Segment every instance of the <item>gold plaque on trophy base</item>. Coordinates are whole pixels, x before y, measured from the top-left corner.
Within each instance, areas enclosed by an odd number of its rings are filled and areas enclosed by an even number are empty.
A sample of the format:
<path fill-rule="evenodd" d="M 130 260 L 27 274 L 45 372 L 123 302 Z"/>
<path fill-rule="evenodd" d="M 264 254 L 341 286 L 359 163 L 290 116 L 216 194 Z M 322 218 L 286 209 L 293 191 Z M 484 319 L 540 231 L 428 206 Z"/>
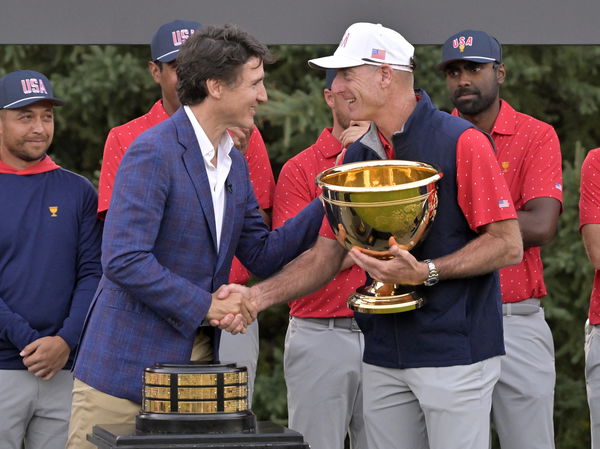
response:
<path fill-rule="evenodd" d="M 215 364 L 191 363 L 189 364 L 157 364 L 151 368 L 146 368 L 143 375 L 142 409 L 136 419 L 136 429 L 146 433 L 220 433 L 253 432 L 256 426 L 256 416 L 248 409 L 248 376 L 246 367 L 239 367 L 235 364 Z"/>

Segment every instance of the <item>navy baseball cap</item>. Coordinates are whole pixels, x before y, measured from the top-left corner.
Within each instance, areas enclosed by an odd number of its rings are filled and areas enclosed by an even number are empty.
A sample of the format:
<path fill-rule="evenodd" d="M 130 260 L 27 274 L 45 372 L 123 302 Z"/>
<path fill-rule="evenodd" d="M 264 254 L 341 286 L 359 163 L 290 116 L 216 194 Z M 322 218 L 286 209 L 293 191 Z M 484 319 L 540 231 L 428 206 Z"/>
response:
<path fill-rule="evenodd" d="M 6 75 L 0 79 L 0 109 L 17 109 L 39 101 L 48 101 L 57 106 L 62 106 L 64 101 L 54 96 L 53 90 L 50 82 L 46 76 L 41 73 L 30 70 L 19 70 Z"/>
<path fill-rule="evenodd" d="M 500 44 L 497 39 L 482 31 L 469 30 L 465 30 L 455 34 L 447 39 L 443 45 L 442 50 L 442 60 L 438 67 L 439 70 L 444 70 L 447 64 L 453 61 L 460 60 L 466 60 L 481 63 L 502 62 L 502 49 Z"/>
<path fill-rule="evenodd" d="M 200 23 L 193 21 L 176 20 L 161 26 L 154 35 L 151 44 L 151 53 L 152 61 L 170 62 L 175 60 L 183 42 L 193 34 L 201 25 Z"/>

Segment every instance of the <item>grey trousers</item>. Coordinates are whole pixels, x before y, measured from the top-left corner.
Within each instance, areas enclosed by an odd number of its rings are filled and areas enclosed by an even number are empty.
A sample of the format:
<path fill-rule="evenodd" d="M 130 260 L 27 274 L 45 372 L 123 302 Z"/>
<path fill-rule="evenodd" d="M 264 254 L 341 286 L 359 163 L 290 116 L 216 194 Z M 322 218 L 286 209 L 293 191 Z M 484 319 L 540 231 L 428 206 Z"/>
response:
<path fill-rule="evenodd" d="M 251 406 L 254 388 L 254 383 L 256 376 L 257 364 L 259 352 L 259 329 L 258 320 L 255 320 L 248 328 L 247 333 L 233 335 L 228 332 L 222 331 L 219 350 L 219 358 L 221 362 L 234 362 L 241 366 L 246 366 L 248 370 L 248 394 L 249 406 Z"/>
<path fill-rule="evenodd" d="M 73 378 L 71 372 L 67 370 L 61 370 L 49 381 L 42 380 L 25 370 L 0 370 L 0 448 L 5 449 L 21 449 L 24 442 L 27 449 L 64 449 L 66 444 L 71 407 L 71 393 L 73 386 Z"/>
<path fill-rule="evenodd" d="M 363 363 L 364 385 L 364 409 L 369 449 L 487 449 L 489 442 L 491 400 L 493 388 L 500 375 L 500 357 L 494 357 L 474 364 L 445 367 L 393 369 Z"/>
<path fill-rule="evenodd" d="M 600 449 L 600 325 L 589 325 L 586 320 L 585 339 L 585 370 L 587 397 L 590 412 L 591 444 L 591 449 Z"/>
<path fill-rule="evenodd" d="M 364 347 L 364 339 L 355 321 L 350 318 L 324 319 L 311 319 L 291 318 L 286 335 L 284 357 L 284 370 L 288 393 L 288 426 L 301 433 L 313 449 L 343 449 L 345 437 L 349 434 L 351 447 L 355 449 L 367 449 L 363 415 L 362 392 L 362 354 Z"/>
<path fill-rule="evenodd" d="M 524 315 L 505 315 L 503 319 L 504 337 L 506 356 L 502 357 L 500 378 L 494 389 L 492 399 L 492 418 L 502 449 L 554 449 L 553 405 L 554 406 L 555 369 L 554 346 L 551 331 L 544 317 L 544 309 L 538 307 L 535 313 Z"/>

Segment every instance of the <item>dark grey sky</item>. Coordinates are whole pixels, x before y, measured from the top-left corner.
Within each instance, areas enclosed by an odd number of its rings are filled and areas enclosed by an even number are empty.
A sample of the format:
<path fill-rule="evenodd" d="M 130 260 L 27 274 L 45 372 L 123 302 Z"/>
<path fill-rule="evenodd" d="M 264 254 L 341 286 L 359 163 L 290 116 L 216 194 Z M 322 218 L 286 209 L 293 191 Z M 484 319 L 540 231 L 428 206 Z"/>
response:
<path fill-rule="evenodd" d="M 28 44 L 37 43 L 60 44 L 148 44 L 154 31 L 163 23 L 176 19 L 193 19 L 205 24 L 236 23 L 268 44 L 298 44 L 337 43 L 349 24 L 360 21 L 377 22 L 398 31 L 414 44 L 440 44 L 450 35 L 464 28 L 480 29 L 494 35 L 504 44 L 600 44 L 600 27 L 596 24 L 600 13 L 600 0 L 319 0 L 19 0 L 1 0 L 0 5 L 0 44 Z"/>

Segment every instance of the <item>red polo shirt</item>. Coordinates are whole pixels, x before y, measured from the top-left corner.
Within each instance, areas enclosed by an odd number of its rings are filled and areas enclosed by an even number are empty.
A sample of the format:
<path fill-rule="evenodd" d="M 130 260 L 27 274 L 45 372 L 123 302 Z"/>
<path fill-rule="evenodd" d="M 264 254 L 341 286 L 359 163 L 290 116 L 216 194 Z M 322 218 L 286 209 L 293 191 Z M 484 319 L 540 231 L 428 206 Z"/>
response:
<path fill-rule="evenodd" d="M 321 194 L 321 190 L 315 183 L 316 176 L 322 171 L 335 165 L 336 158 L 342 151 L 342 144 L 331 135 L 331 128 L 325 128 L 317 140 L 313 145 L 286 162 L 281 171 L 275 192 L 275 197 L 273 211 L 273 227 L 281 226 L 289 218 L 294 216 L 307 204 Z M 353 312 L 346 306 L 347 298 L 360 286 L 365 283 L 365 273 L 356 265 L 341 272 L 328 284 L 313 294 L 290 302 L 290 315 L 298 317 L 315 317 L 322 318 L 352 316 Z"/>
<path fill-rule="evenodd" d="M 581 168 L 580 195 L 579 206 L 580 220 L 580 229 L 587 224 L 600 224 L 600 148 L 589 151 Z M 594 282 L 590 299 L 589 316 L 590 324 L 595 325 L 600 324 L 600 270 L 595 270 Z"/>
<path fill-rule="evenodd" d="M 98 218 L 104 218 L 110 204 L 110 200 L 117 170 L 124 155 L 127 149 L 135 139 L 144 131 L 156 125 L 165 120 L 169 117 L 162 105 L 162 100 L 158 100 L 146 114 L 122 125 L 112 128 L 109 132 L 105 144 L 100 174 L 98 190 Z"/>
<path fill-rule="evenodd" d="M 502 100 L 499 113 L 491 133 L 496 146 L 496 156 L 510 192 L 516 211 L 522 210 L 529 200 L 544 197 L 554 198 L 562 203 L 562 161 L 559 140 L 552 126 L 525 114 L 516 111 L 507 102 Z M 543 266 L 539 247 L 529 247 L 524 250 L 523 260 L 518 264 L 500 269 L 502 297 L 504 303 L 518 302 L 528 298 L 540 298 L 547 295 L 543 277 Z M 456 109 L 452 114 L 459 115 Z"/>
<path fill-rule="evenodd" d="M 136 137 L 146 130 L 169 118 L 162 104 L 162 100 L 158 100 L 146 114 L 131 121 L 110 130 L 105 145 L 100 175 L 99 184 L 98 216 L 103 219 L 109 207 L 116 173 L 124 154 Z M 249 139 L 245 156 L 248 162 L 250 176 L 259 205 L 264 211 L 272 207 L 275 183 L 265 144 L 256 125 Z M 229 281 L 244 285 L 250 279 L 250 274 L 236 258 L 234 258 Z"/>

